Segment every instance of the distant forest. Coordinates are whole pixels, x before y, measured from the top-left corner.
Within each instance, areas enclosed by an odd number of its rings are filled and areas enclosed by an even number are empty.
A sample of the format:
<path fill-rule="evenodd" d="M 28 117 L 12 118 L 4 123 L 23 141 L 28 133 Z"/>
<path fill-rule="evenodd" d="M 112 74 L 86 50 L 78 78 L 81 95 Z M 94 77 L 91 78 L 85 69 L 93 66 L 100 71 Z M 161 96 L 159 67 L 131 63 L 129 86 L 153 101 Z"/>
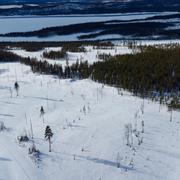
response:
<path fill-rule="evenodd" d="M 9 49 L 16 48 L 20 48 L 30 52 L 33 52 L 41 50 L 48 47 L 62 47 L 63 52 L 64 51 L 79 52 L 85 51 L 84 50 L 83 46 L 89 46 L 104 47 L 114 46 L 114 44 L 112 42 L 108 41 L 100 41 L 96 40 L 98 41 L 78 41 L 54 42 L 0 42 L 0 49 L 6 50 Z"/>

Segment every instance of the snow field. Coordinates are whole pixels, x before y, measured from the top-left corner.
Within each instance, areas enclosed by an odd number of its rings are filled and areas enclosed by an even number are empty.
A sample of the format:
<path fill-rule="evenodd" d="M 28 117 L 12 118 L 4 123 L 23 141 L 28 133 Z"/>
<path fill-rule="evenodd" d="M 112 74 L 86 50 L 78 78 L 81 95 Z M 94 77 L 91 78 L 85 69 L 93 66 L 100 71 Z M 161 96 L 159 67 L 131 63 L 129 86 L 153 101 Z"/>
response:
<path fill-rule="evenodd" d="M 0 133 L 0 159 L 1 163 L 0 172 L 0 178 L 9 180 L 14 179 L 22 180 L 37 179 L 70 180 L 74 179 L 81 180 L 110 180 L 124 179 L 131 180 L 158 180 L 162 179 L 173 180 L 177 180 L 179 176 L 180 156 L 179 152 L 180 144 L 180 116 L 179 112 L 173 112 L 173 121 L 170 123 L 170 113 L 164 105 L 160 107 L 158 103 L 140 99 L 131 95 L 131 94 L 122 90 L 119 95 L 117 89 L 93 82 L 90 80 L 80 80 L 76 81 L 68 80 L 60 80 L 52 76 L 41 75 L 32 73 L 29 67 L 18 63 L 5 63 L 0 65 L 1 72 L 0 77 L 0 121 L 3 121 L 8 130 Z M 28 156 L 28 149 L 32 142 L 18 144 L 17 140 L 17 136 L 22 134 L 26 131 L 30 135 L 30 118 L 32 122 L 35 146 L 41 151 L 40 160 L 37 164 Z M 143 142 L 140 146 L 134 132 L 133 134 L 133 147 L 126 146 L 125 129 L 125 125 L 131 123 L 134 130 L 137 122 L 137 126 L 136 130 L 140 132 L 140 136 L 143 137 Z M 45 126 L 49 124 L 54 134 L 52 141 L 52 152 L 48 153 L 48 142 L 44 141 Z M 19 96 L 17 97 L 13 86 L 16 79 L 20 86 Z M 41 105 L 45 108 L 44 124 L 41 116 L 40 118 L 40 110 Z M 142 128 L 141 123 L 142 119 L 145 124 L 145 132 L 141 133 Z M 144 102 L 144 114 L 141 113 L 141 107 Z M 10 88 L 11 87 L 13 91 L 11 99 Z M 116 168 L 119 161 L 120 167 Z"/>
<path fill-rule="evenodd" d="M 112 56 L 120 54 L 128 54 L 132 53 L 132 49 L 129 48 L 120 44 L 121 45 L 117 45 L 113 48 L 101 49 L 93 49 L 93 47 L 91 46 L 87 46 L 85 47 L 86 51 L 85 53 L 83 52 L 67 52 L 69 65 L 73 65 L 71 64 L 76 63 L 77 60 L 82 61 L 89 61 L 87 62 L 91 64 L 94 62 L 99 61 L 99 58 L 96 56 L 99 54 L 103 54 L 103 53 L 107 54 L 111 54 Z M 12 52 L 23 57 L 37 58 L 37 60 L 42 60 L 40 61 L 46 60 L 48 63 L 53 64 L 61 64 L 63 68 L 64 67 L 66 66 L 66 60 L 67 59 L 63 58 L 57 60 L 53 60 L 45 58 L 43 58 L 43 52 L 47 51 L 57 51 L 61 50 L 61 47 L 54 48 L 50 47 L 51 48 L 46 48 L 40 51 L 34 52 L 30 52 L 20 49 L 13 49 L 9 51 L 13 51 Z"/>

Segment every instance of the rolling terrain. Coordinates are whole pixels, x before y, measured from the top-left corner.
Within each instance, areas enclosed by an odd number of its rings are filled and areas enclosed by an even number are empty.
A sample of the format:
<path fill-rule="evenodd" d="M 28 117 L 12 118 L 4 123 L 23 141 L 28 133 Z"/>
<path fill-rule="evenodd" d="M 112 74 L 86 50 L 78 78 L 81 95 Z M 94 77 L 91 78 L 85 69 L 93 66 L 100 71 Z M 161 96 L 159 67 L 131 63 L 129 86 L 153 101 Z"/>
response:
<path fill-rule="evenodd" d="M 0 159 L 1 163 L 0 172 L 0 178 L 7 180 L 36 180 L 47 179 L 60 180 L 85 179 L 89 180 L 93 179 L 112 180 L 122 179 L 133 180 L 159 180 L 163 179 L 168 180 L 176 180 L 179 175 L 179 168 L 180 162 L 178 149 L 180 148 L 180 123 L 179 119 L 180 115 L 178 111 L 173 111 L 172 119 L 167 107 L 151 100 L 139 98 L 124 90 L 119 92 L 116 88 L 111 87 L 94 82 L 88 79 L 82 80 L 74 80 L 70 79 L 62 80 L 57 79 L 55 76 L 33 73 L 29 67 L 17 62 L 12 63 L 0 63 L 0 103 L 1 107 L 0 112 L 0 121 L 4 123 L 5 129 L 0 132 Z M 113 54 L 118 53 L 132 53 L 130 49 L 122 46 L 117 49 L 105 50 L 101 49 L 97 50 L 90 48 L 87 53 L 70 53 L 70 59 L 75 62 L 77 58 L 87 59 L 91 62 L 96 61 L 97 53 L 103 52 Z M 47 125 L 50 126 L 54 134 L 52 140 L 52 152 L 48 152 L 48 143 L 44 138 L 44 132 Z M 133 130 L 131 141 L 131 146 L 127 145 L 126 135 L 126 127 L 131 123 Z M 34 144 L 40 152 L 39 157 L 33 156 L 28 153 L 28 149 Z M 26 142 L 18 142 L 17 137 L 24 135 L 30 136 L 30 141 Z M 13 86 L 17 80 L 20 88 L 18 97 Z M 27 52 L 16 49 L 13 51 L 24 56 L 29 56 Z M 40 115 L 40 107 L 43 106 L 45 111 L 44 119 Z M 31 56 L 41 57 L 41 52 L 36 52 Z M 142 129 L 142 120 L 144 123 L 144 129 Z"/>

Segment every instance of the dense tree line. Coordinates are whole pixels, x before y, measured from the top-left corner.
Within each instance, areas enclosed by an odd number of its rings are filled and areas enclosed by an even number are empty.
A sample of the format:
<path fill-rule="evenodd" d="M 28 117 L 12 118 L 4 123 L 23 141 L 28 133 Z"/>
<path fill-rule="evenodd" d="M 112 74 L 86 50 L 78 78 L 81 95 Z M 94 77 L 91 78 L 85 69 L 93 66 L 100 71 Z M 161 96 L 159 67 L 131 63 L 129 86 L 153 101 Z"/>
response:
<path fill-rule="evenodd" d="M 50 64 L 46 61 L 38 61 L 37 59 L 33 59 L 27 58 L 26 59 L 22 59 L 20 62 L 24 64 L 29 65 L 34 73 L 39 73 L 44 74 L 55 75 L 59 77 L 60 78 L 76 78 L 80 79 L 87 78 L 89 77 L 92 71 L 92 67 L 89 65 L 87 61 L 82 62 L 78 62 L 78 61 L 71 66 L 65 66 L 65 68 L 62 68 L 62 66 L 57 64 Z"/>
<path fill-rule="evenodd" d="M 97 81 L 107 84 L 120 86 L 136 93 L 143 93 L 151 91 L 155 91 L 160 93 L 169 92 L 180 92 L 180 47 L 170 48 L 160 48 L 148 47 L 140 53 L 128 55 L 120 55 L 113 57 L 108 60 L 102 62 L 98 62 L 94 63 L 93 68 L 93 73 L 92 78 Z"/>
<path fill-rule="evenodd" d="M 69 44 L 65 44 L 64 46 L 63 44 L 62 51 L 67 52 L 67 51 L 72 52 L 86 52 L 86 48 L 85 50 L 84 46 L 80 45 L 79 46 L 75 45 L 73 46 Z M 102 47 L 103 45 L 107 46 L 111 45 L 109 43 L 105 44 L 105 43 L 103 44 L 99 45 L 101 44 L 97 45 L 99 44 L 96 45 Z"/>
<path fill-rule="evenodd" d="M 170 22 L 156 22 L 150 21 L 142 22 L 142 20 L 129 20 L 127 21 L 122 21 L 90 22 L 86 23 L 74 24 L 64 26 L 60 26 L 44 28 L 40 30 L 25 32 L 13 32 L 5 34 L 0 34 L 0 36 L 5 37 L 31 37 L 35 36 L 40 37 L 49 37 L 55 35 L 67 35 L 79 33 L 86 33 L 88 34 L 81 35 L 80 34 L 79 39 L 89 39 L 96 38 L 103 35 L 109 35 L 116 34 L 126 36 L 132 35 L 135 38 L 142 38 L 150 36 L 155 39 L 163 37 L 164 38 L 179 38 L 180 34 L 178 29 L 168 29 L 168 27 L 174 27 L 174 23 Z M 157 36 L 161 36 L 162 37 L 157 37 Z M 123 39 L 125 38 L 120 38 Z"/>
<path fill-rule="evenodd" d="M 61 47 L 63 48 L 59 51 L 52 51 L 54 50 L 50 51 L 47 51 L 43 52 L 43 57 L 45 58 L 57 60 L 57 59 L 66 58 L 67 56 L 67 52 L 86 52 L 86 50 L 84 46 L 80 46 L 69 44 L 65 44 Z"/>
<path fill-rule="evenodd" d="M 65 76 L 62 77 L 72 77 L 78 74 L 83 78 L 87 78 L 91 74 L 92 79 L 99 82 L 111 85 L 119 86 L 129 90 L 136 94 L 140 93 L 141 94 L 148 92 L 159 92 L 160 94 L 165 93 L 175 92 L 175 93 L 180 91 L 180 47 L 159 48 L 151 47 L 147 47 L 140 53 L 133 54 L 127 55 L 119 55 L 114 57 L 103 55 L 101 55 L 101 58 L 105 57 L 106 61 L 96 62 L 92 65 L 90 65 L 86 62 L 77 62 L 71 66 L 67 66 L 65 69 Z M 48 71 L 48 73 L 57 74 L 62 74 L 57 72 L 60 65 L 51 65 L 46 62 L 47 61 L 43 62 L 34 60 L 31 66 L 33 65 L 33 71 L 35 67 L 39 69 L 35 70 L 44 72 Z"/>
<path fill-rule="evenodd" d="M 161 93 L 168 92 L 178 92 L 180 89 L 180 47 L 176 46 L 175 47 L 161 48 L 147 47 L 140 53 L 128 55 L 120 55 L 113 57 L 109 55 L 101 54 L 98 56 L 106 61 L 96 62 L 92 65 L 90 65 L 86 62 L 77 62 L 70 67 L 67 66 L 65 69 L 65 75 L 63 74 L 61 65 L 54 65 L 49 64 L 45 61 L 38 61 L 34 59 L 27 58 L 23 58 L 13 53 L 2 50 L 0 52 L 0 62 L 11 62 L 20 61 L 31 66 L 33 71 L 38 72 L 46 72 L 50 74 L 62 75 L 64 77 L 72 77 L 77 74 L 81 76 L 81 78 L 85 78 L 92 73 L 93 80 L 112 85 L 121 86 L 134 92 L 135 93 L 143 93 L 149 91 L 156 91 Z"/>
<path fill-rule="evenodd" d="M 47 51 L 43 52 L 43 57 L 45 58 L 52 59 L 56 60 L 57 59 L 65 58 L 67 55 L 66 51 Z"/>
<path fill-rule="evenodd" d="M 16 62 L 22 60 L 20 59 L 24 59 L 23 58 L 11 52 L 8 52 L 4 50 L 0 50 L 0 62 Z"/>
<path fill-rule="evenodd" d="M 158 99 L 162 102 L 164 101 L 169 104 L 170 107 L 176 108 L 180 107 L 180 46 L 169 46 L 168 48 L 166 47 L 157 48 L 153 47 L 147 47 L 142 49 L 141 53 L 134 54 L 128 55 L 120 55 L 107 59 L 104 61 L 94 63 L 93 68 L 92 79 L 98 82 L 126 89 L 132 92 L 133 94 L 138 95 L 145 97 L 149 97 Z"/>
<path fill-rule="evenodd" d="M 106 41 L 72 41 L 68 42 L 68 41 L 66 42 L 0 42 L 0 49 L 1 49 L 20 48 L 30 52 L 37 51 L 41 50 L 48 47 L 62 47 L 64 51 L 78 52 L 82 52 L 84 50 L 83 46 L 90 46 L 103 47 L 112 46 L 114 45 L 110 42 Z"/>

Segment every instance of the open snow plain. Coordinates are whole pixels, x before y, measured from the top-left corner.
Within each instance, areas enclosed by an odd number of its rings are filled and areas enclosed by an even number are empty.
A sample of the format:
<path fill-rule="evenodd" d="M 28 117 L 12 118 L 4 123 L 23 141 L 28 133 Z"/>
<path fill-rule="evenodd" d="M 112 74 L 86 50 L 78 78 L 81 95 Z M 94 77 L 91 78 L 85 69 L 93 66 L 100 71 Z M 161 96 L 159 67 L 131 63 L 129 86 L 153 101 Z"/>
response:
<path fill-rule="evenodd" d="M 18 63 L 2 63 L 0 66 L 0 120 L 6 126 L 6 130 L 0 132 L 0 179 L 7 180 L 88 180 L 162 180 L 177 180 L 180 175 L 179 166 L 180 168 L 180 113 L 173 110 L 172 119 L 170 123 L 171 114 L 166 106 L 160 106 L 158 103 L 136 97 L 123 90 L 119 91 L 115 88 L 96 83 L 88 79 L 84 80 L 60 80 L 53 76 L 33 74 L 29 67 Z M 50 126 L 54 134 L 52 141 L 52 152 L 48 152 L 48 143 L 44 138 L 45 126 Z M 32 122 L 33 134 L 34 138 L 26 143 L 18 143 L 17 136 L 26 134 L 32 135 L 30 122 Z M 125 127 L 131 123 L 133 131 L 131 139 L 131 147 L 126 145 Z M 37 160 L 28 154 L 28 148 L 34 143 L 40 152 L 40 156 Z M 97 52 L 91 49 L 91 56 L 81 55 L 91 62 Z M 17 96 L 14 87 L 15 80 L 20 84 L 19 96 Z M 40 115 L 40 107 L 43 106 L 45 111 L 44 120 Z M 130 53 L 130 50 L 125 49 L 117 52 Z M 142 133 L 142 120 L 144 123 L 144 133 Z M 21 51 L 21 54 L 28 55 Z M 139 139 L 141 142 L 139 146 Z"/>

